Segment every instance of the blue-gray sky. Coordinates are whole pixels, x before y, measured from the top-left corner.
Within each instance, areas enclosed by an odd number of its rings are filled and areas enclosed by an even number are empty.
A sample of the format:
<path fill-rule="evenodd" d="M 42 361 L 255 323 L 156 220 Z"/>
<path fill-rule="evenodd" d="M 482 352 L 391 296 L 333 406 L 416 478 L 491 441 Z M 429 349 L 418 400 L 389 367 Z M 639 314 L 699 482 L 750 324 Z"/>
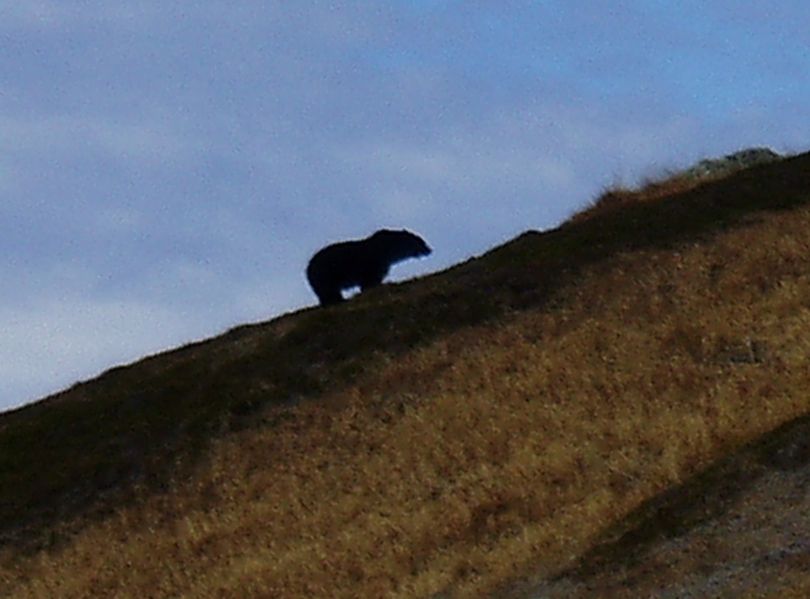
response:
<path fill-rule="evenodd" d="M 435 271 L 484 251 L 526 230 L 552 228 L 612 183 L 629 183 L 755 144 L 790 153 L 810 147 L 810 14 L 804 2 L 520 1 L 259 2 L 210 0 L 206 2 L 63 0 L 1 1 L 0 6 L 0 337 L 0 409 L 29 401 L 144 355 L 315 303 L 302 273 L 310 254 L 328 242 L 364 236 L 383 226 L 413 228 L 436 249 L 430 258 L 394 267 L 394 279 Z"/>

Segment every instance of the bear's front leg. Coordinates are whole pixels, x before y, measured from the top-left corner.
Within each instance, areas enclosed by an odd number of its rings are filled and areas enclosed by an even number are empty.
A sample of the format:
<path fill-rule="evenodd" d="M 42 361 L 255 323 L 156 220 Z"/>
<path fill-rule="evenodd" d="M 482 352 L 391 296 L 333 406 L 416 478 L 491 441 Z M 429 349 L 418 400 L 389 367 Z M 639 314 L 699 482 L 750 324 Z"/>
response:
<path fill-rule="evenodd" d="M 361 280 L 360 285 L 361 292 L 365 291 L 368 289 L 378 286 L 382 283 L 384 276 L 379 276 L 375 274 L 365 277 Z"/>

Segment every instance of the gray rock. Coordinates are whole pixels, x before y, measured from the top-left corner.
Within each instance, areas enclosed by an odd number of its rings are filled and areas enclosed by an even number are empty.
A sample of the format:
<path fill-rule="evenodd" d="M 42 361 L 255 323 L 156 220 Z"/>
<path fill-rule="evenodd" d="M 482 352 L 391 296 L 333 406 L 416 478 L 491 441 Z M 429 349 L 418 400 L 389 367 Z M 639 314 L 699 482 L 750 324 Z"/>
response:
<path fill-rule="evenodd" d="M 716 159 L 704 159 L 682 173 L 687 177 L 702 178 L 721 176 L 749 167 L 776 161 L 782 159 L 781 155 L 768 148 L 750 148 Z"/>

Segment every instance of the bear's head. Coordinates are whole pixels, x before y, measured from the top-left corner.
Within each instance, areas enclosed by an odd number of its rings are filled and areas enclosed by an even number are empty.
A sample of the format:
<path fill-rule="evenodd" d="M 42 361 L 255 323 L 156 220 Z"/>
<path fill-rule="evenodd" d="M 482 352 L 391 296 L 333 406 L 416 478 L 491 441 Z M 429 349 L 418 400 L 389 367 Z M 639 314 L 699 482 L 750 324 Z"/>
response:
<path fill-rule="evenodd" d="M 391 262 L 395 262 L 409 258 L 420 257 L 429 255 L 432 251 L 423 238 L 407 230 L 397 230 L 383 229 L 378 231 L 371 236 L 372 243 L 388 256 Z"/>

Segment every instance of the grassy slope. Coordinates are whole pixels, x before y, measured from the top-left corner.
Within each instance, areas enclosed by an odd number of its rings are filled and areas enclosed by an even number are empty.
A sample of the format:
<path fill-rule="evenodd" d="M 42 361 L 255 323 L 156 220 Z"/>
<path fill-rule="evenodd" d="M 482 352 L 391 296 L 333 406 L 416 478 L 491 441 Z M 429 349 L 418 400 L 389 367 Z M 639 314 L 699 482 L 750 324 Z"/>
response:
<path fill-rule="evenodd" d="M 282 595 L 424 595 L 447 588 L 478 592 L 495 586 L 533 564 L 552 573 L 589 548 L 600 532 L 646 500 L 736 446 L 808 411 L 805 336 L 810 327 L 807 229 L 810 222 L 810 156 L 805 155 L 681 192 L 678 196 L 637 194 L 604 204 L 555 231 L 529 234 L 452 270 L 405 285 L 388 287 L 333 309 L 303 311 L 119 369 L 32 406 L 0 416 L 0 525 L 2 582 L 21 596 L 88 596 L 94 593 L 249 594 L 271 589 Z M 99 557 L 98 544 L 110 545 L 112 553 Z"/>
<path fill-rule="evenodd" d="M 498 596 L 513 599 L 533 597 L 562 598 L 590 597 L 596 594 L 613 597 L 684 596 L 741 596 L 806 597 L 810 591 L 808 568 L 810 561 L 810 496 L 806 491 L 810 482 L 810 413 L 783 425 L 724 457 L 702 472 L 652 498 L 605 531 L 601 540 L 581 556 L 574 566 L 552 577 L 528 577 L 502 585 Z"/>

